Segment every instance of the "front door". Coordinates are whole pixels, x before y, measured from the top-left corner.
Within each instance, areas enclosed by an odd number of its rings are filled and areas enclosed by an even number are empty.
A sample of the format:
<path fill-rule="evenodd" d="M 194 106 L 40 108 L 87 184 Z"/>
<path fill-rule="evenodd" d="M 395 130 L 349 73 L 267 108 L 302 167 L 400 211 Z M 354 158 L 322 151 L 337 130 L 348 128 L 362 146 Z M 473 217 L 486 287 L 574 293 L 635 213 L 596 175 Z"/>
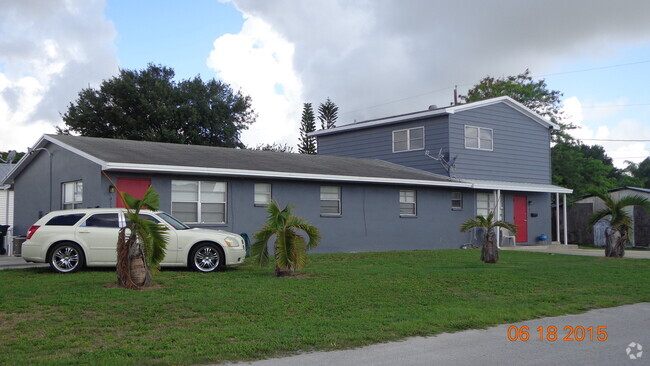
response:
<path fill-rule="evenodd" d="M 514 208 L 513 210 L 514 216 L 514 223 L 517 227 L 516 242 L 528 242 L 527 223 L 528 212 L 527 211 L 527 196 L 519 195 L 515 195 L 513 204 Z"/>
<path fill-rule="evenodd" d="M 134 197 L 139 199 L 143 198 L 143 197 L 151 183 L 150 179 L 146 178 L 117 178 L 117 188 L 121 191 L 129 194 Z M 122 199 L 118 196 L 116 200 L 116 207 L 121 208 L 125 207 Z"/>

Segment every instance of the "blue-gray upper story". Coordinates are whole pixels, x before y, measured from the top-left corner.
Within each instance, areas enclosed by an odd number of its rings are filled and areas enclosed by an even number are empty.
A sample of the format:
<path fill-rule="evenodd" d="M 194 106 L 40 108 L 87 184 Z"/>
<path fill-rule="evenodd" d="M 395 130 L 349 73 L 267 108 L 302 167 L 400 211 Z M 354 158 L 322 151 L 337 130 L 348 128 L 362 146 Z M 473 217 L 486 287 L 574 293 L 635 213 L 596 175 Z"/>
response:
<path fill-rule="evenodd" d="M 318 154 L 378 159 L 438 174 L 464 179 L 543 184 L 550 184 L 551 178 L 550 143 L 552 129 L 558 129 L 557 125 L 540 116 L 509 97 L 499 97 L 487 100 L 355 123 L 326 130 L 320 130 L 310 134 L 317 137 Z M 441 151 L 446 161 L 455 160 L 451 173 L 436 159 Z"/>

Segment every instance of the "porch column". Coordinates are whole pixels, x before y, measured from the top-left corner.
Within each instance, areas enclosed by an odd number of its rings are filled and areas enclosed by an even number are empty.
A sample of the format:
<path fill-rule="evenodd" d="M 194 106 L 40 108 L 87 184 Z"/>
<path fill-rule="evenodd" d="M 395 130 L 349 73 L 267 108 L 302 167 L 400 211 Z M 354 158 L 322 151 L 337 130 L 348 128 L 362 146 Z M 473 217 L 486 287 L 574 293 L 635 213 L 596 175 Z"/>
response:
<path fill-rule="evenodd" d="M 564 245 L 568 245 L 568 231 L 567 212 L 567 207 L 566 194 L 563 194 L 563 220 L 564 226 L 563 224 L 564 230 Z"/>
<path fill-rule="evenodd" d="M 559 194 L 560 193 L 556 192 L 556 236 L 558 243 L 561 243 L 560 234 L 560 218 L 559 220 L 560 214 L 560 207 Z"/>

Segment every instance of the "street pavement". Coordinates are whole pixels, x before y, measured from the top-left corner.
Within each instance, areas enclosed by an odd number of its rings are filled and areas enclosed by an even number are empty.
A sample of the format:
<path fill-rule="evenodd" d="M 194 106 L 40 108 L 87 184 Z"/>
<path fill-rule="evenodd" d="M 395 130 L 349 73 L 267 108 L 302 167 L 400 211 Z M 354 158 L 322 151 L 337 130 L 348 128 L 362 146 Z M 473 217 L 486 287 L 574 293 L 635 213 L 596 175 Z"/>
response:
<path fill-rule="evenodd" d="M 351 350 L 306 353 L 287 357 L 252 362 L 230 363 L 225 365 L 282 366 L 318 366 L 322 365 L 361 366 L 389 366 L 398 365 L 421 366 L 444 365 L 579 365 L 601 366 L 624 365 L 650 365 L 650 303 L 640 303 L 612 308 L 598 309 L 581 314 L 537 319 L 518 323 L 502 325 L 483 330 L 471 330 L 454 333 L 447 333 L 431 337 L 416 337 L 397 342 L 384 343 Z M 562 340 L 569 332 L 563 328 L 578 329 L 579 326 L 586 328 L 593 326 L 593 341 L 587 332 L 584 340 Z M 512 341 L 508 337 L 508 329 L 513 326 L 520 330 L 524 326 L 529 327 L 529 339 Z M 554 341 L 546 340 L 547 331 L 551 326 L 556 327 L 558 339 Z M 598 326 L 607 333 L 607 340 L 598 341 Z M 539 340 L 538 326 L 543 328 L 543 341 Z M 571 338 L 582 339 L 582 333 L 578 331 Z M 516 330 L 510 329 L 510 337 L 517 338 Z"/>
<path fill-rule="evenodd" d="M 0 258 L 0 270 L 7 269 L 18 269 L 29 268 L 48 267 L 48 264 L 44 263 L 28 263 L 21 257 L 10 256 L 2 255 Z"/>

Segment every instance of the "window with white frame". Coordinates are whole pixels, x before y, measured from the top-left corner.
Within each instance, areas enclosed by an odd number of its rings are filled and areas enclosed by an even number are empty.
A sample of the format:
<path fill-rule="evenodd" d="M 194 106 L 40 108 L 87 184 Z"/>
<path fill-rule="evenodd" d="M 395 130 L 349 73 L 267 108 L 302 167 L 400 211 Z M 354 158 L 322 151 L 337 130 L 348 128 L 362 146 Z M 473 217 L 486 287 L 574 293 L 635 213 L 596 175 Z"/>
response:
<path fill-rule="evenodd" d="M 226 223 L 226 208 L 227 184 L 223 182 L 172 180 L 172 215 L 176 217 L 183 222 L 192 223 Z"/>
<path fill-rule="evenodd" d="M 451 202 L 451 206 L 452 210 L 462 210 L 463 206 L 463 197 L 462 192 L 452 192 Z"/>
<path fill-rule="evenodd" d="M 62 209 L 71 209 L 78 208 L 82 205 L 83 199 L 83 185 L 82 181 L 73 181 L 73 182 L 62 183 Z"/>
<path fill-rule="evenodd" d="M 400 216 L 415 216 L 417 212 L 416 209 L 416 190 L 400 190 Z"/>
<path fill-rule="evenodd" d="M 476 214 L 481 215 L 487 217 L 490 212 L 496 212 L 495 195 L 492 193 L 486 193 L 480 192 L 476 194 Z M 505 196 L 501 195 L 500 209 L 500 213 L 499 218 L 502 219 L 504 218 L 504 197 Z M 495 216 L 495 220 L 497 219 Z"/>
<path fill-rule="evenodd" d="M 254 186 L 254 205 L 268 205 L 272 199 L 271 190 L 271 184 L 263 183 L 256 183 Z"/>
<path fill-rule="evenodd" d="M 472 126 L 465 126 L 465 148 L 470 149 L 486 150 L 493 151 L 493 130 L 489 128 L 485 128 Z"/>
<path fill-rule="evenodd" d="M 341 191 L 340 187 L 336 186 L 320 186 L 320 213 L 323 215 L 341 215 Z"/>
<path fill-rule="evenodd" d="M 400 152 L 407 151 L 420 150 L 424 149 L 424 127 L 419 127 L 415 128 L 400 130 L 396 130 L 392 132 L 393 138 L 393 152 Z"/>

